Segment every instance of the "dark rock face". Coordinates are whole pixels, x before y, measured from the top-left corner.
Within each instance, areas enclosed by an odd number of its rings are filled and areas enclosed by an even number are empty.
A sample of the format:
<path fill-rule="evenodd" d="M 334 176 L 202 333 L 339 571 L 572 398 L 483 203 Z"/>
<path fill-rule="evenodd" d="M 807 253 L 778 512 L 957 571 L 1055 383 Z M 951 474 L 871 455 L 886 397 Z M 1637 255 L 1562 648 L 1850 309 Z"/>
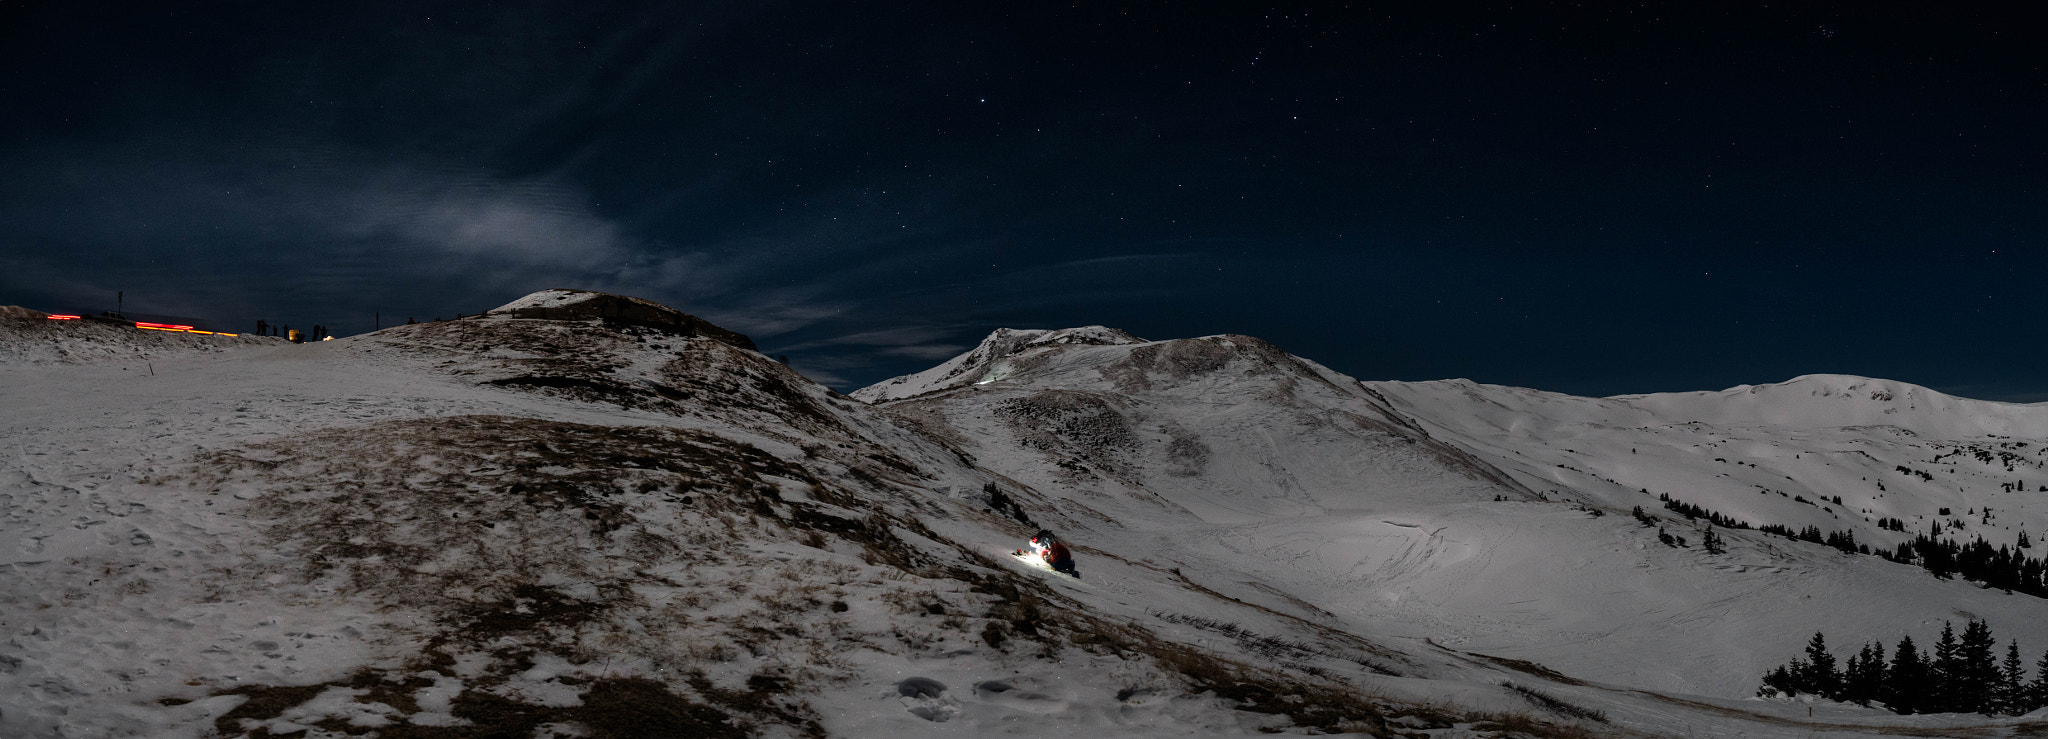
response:
<path fill-rule="evenodd" d="M 704 336 L 745 350 L 758 350 L 750 338 L 702 319 L 644 299 L 586 291 L 564 289 L 552 291 L 579 298 L 556 305 L 525 307 L 492 311 L 493 314 L 521 318 L 551 320 L 601 320 L 613 324 L 650 328 L 681 336 Z"/>

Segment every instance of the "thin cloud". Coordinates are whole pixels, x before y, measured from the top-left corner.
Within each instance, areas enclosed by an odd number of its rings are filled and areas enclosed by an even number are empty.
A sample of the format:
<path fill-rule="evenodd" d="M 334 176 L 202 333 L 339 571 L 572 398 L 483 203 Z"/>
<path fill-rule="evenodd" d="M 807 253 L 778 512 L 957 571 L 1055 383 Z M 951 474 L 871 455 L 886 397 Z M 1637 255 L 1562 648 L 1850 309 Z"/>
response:
<path fill-rule="evenodd" d="M 928 345 L 914 345 L 890 347 L 879 351 L 881 355 L 931 361 L 949 359 L 971 349 L 972 345 L 948 344 L 932 344 Z"/>
<path fill-rule="evenodd" d="M 757 286 L 805 255 L 767 234 L 685 245 L 650 239 L 600 210 L 582 188 L 544 178 L 508 179 L 472 168 L 360 163 L 360 158 L 316 147 L 275 148 L 229 162 L 194 161 L 136 145 L 122 150 L 7 157 L 13 177 L 0 187 L 0 237 L 18 243 L 58 243 L 67 248 L 0 255 L 10 293 L 93 295 L 125 286 L 186 310 L 273 316 L 281 303 L 314 315 L 362 312 L 381 305 L 389 315 L 402 315 L 398 302 L 464 311 L 490 307 L 540 288 L 573 287 L 634 295 L 665 302 L 758 337 L 797 331 L 843 314 L 848 303 L 830 296 L 833 285 L 800 285 L 764 291 Z M 110 266 L 84 272 L 77 254 L 88 255 Z M 222 292 L 233 281 L 242 283 L 236 295 Z"/>

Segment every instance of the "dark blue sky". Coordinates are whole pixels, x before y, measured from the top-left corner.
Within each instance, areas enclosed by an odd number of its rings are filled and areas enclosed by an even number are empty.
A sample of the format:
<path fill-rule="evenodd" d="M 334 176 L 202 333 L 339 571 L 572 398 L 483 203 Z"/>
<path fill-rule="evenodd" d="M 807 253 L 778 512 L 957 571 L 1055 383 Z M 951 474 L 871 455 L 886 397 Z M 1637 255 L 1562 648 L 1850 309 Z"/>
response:
<path fill-rule="evenodd" d="M 1476 379 L 1593 395 L 1727 387 L 1825 371 L 1888 377 L 1978 397 L 2048 401 L 2048 355 L 2040 309 L 2048 263 L 2048 57 L 2039 20 L 1901 3 L 1452 4 L 1322 3 L 1197 10 L 1185 3 L 1051 5 L 951 3 L 13 3 L 0 11 L 0 304 L 101 311 L 123 289 L 131 311 L 365 331 L 375 310 L 387 321 L 475 313 L 540 288 L 576 286 L 655 298 L 744 332 L 809 375 L 845 390 L 939 362 L 996 328 L 1109 324 L 1152 339 L 1245 332 L 1364 379 Z"/>

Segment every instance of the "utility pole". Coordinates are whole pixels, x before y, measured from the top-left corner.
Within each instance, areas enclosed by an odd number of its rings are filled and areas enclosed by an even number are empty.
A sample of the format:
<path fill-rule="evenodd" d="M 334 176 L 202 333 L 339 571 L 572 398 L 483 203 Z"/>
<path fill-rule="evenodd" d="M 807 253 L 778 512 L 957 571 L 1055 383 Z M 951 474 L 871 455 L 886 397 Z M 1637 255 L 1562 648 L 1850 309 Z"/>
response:
<path fill-rule="evenodd" d="M 117 316 L 125 317 L 123 305 L 124 303 L 124 291 L 117 291 Z"/>
<path fill-rule="evenodd" d="M 373 312 L 373 331 L 376 330 L 381 329 L 381 316 L 380 312 Z"/>

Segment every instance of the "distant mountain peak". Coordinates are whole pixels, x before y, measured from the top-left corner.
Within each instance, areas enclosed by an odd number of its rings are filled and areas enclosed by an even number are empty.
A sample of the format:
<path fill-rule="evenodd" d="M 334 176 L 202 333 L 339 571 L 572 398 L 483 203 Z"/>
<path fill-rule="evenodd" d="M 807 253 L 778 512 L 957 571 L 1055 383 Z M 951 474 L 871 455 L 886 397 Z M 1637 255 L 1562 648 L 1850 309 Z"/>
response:
<path fill-rule="evenodd" d="M 871 403 L 900 399 L 960 386 L 999 379 L 1026 357 L 1064 348 L 1082 346 L 1138 345 L 1151 343 L 1122 330 L 1098 325 L 1061 329 L 1028 329 L 996 328 L 973 349 L 933 368 L 914 374 L 901 376 L 855 391 L 853 397 Z"/>
<path fill-rule="evenodd" d="M 535 292 L 492 310 L 487 314 L 521 318 L 551 320 L 601 320 L 614 323 L 647 327 L 685 336 L 704 336 L 745 350 L 756 350 L 756 346 L 747 336 L 651 300 L 591 291 L 558 288 Z"/>
<path fill-rule="evenodd" d="M 1122 330 L 1098 325 L 1059 329 L 1025 329 L 995 328 L 975 349 L 992 358 L 1009 356 L 1034 348 L 1059 345 L 1120 345 L 1149 343 Z"/>
<path fill-rule="evenodd" d="M 1770 385 L 1750 386 L 1750 393 L 1764 392 L 1770 389 L 1804 391 L 1809 395 L 1821 397 L 1860 397 L 1880 401 L 1890 401 L 1924 396 L 1934 391 L 1923 387 L 1904 382 L 1852 375 L 1834 374 L 1808 374 Z"/>

